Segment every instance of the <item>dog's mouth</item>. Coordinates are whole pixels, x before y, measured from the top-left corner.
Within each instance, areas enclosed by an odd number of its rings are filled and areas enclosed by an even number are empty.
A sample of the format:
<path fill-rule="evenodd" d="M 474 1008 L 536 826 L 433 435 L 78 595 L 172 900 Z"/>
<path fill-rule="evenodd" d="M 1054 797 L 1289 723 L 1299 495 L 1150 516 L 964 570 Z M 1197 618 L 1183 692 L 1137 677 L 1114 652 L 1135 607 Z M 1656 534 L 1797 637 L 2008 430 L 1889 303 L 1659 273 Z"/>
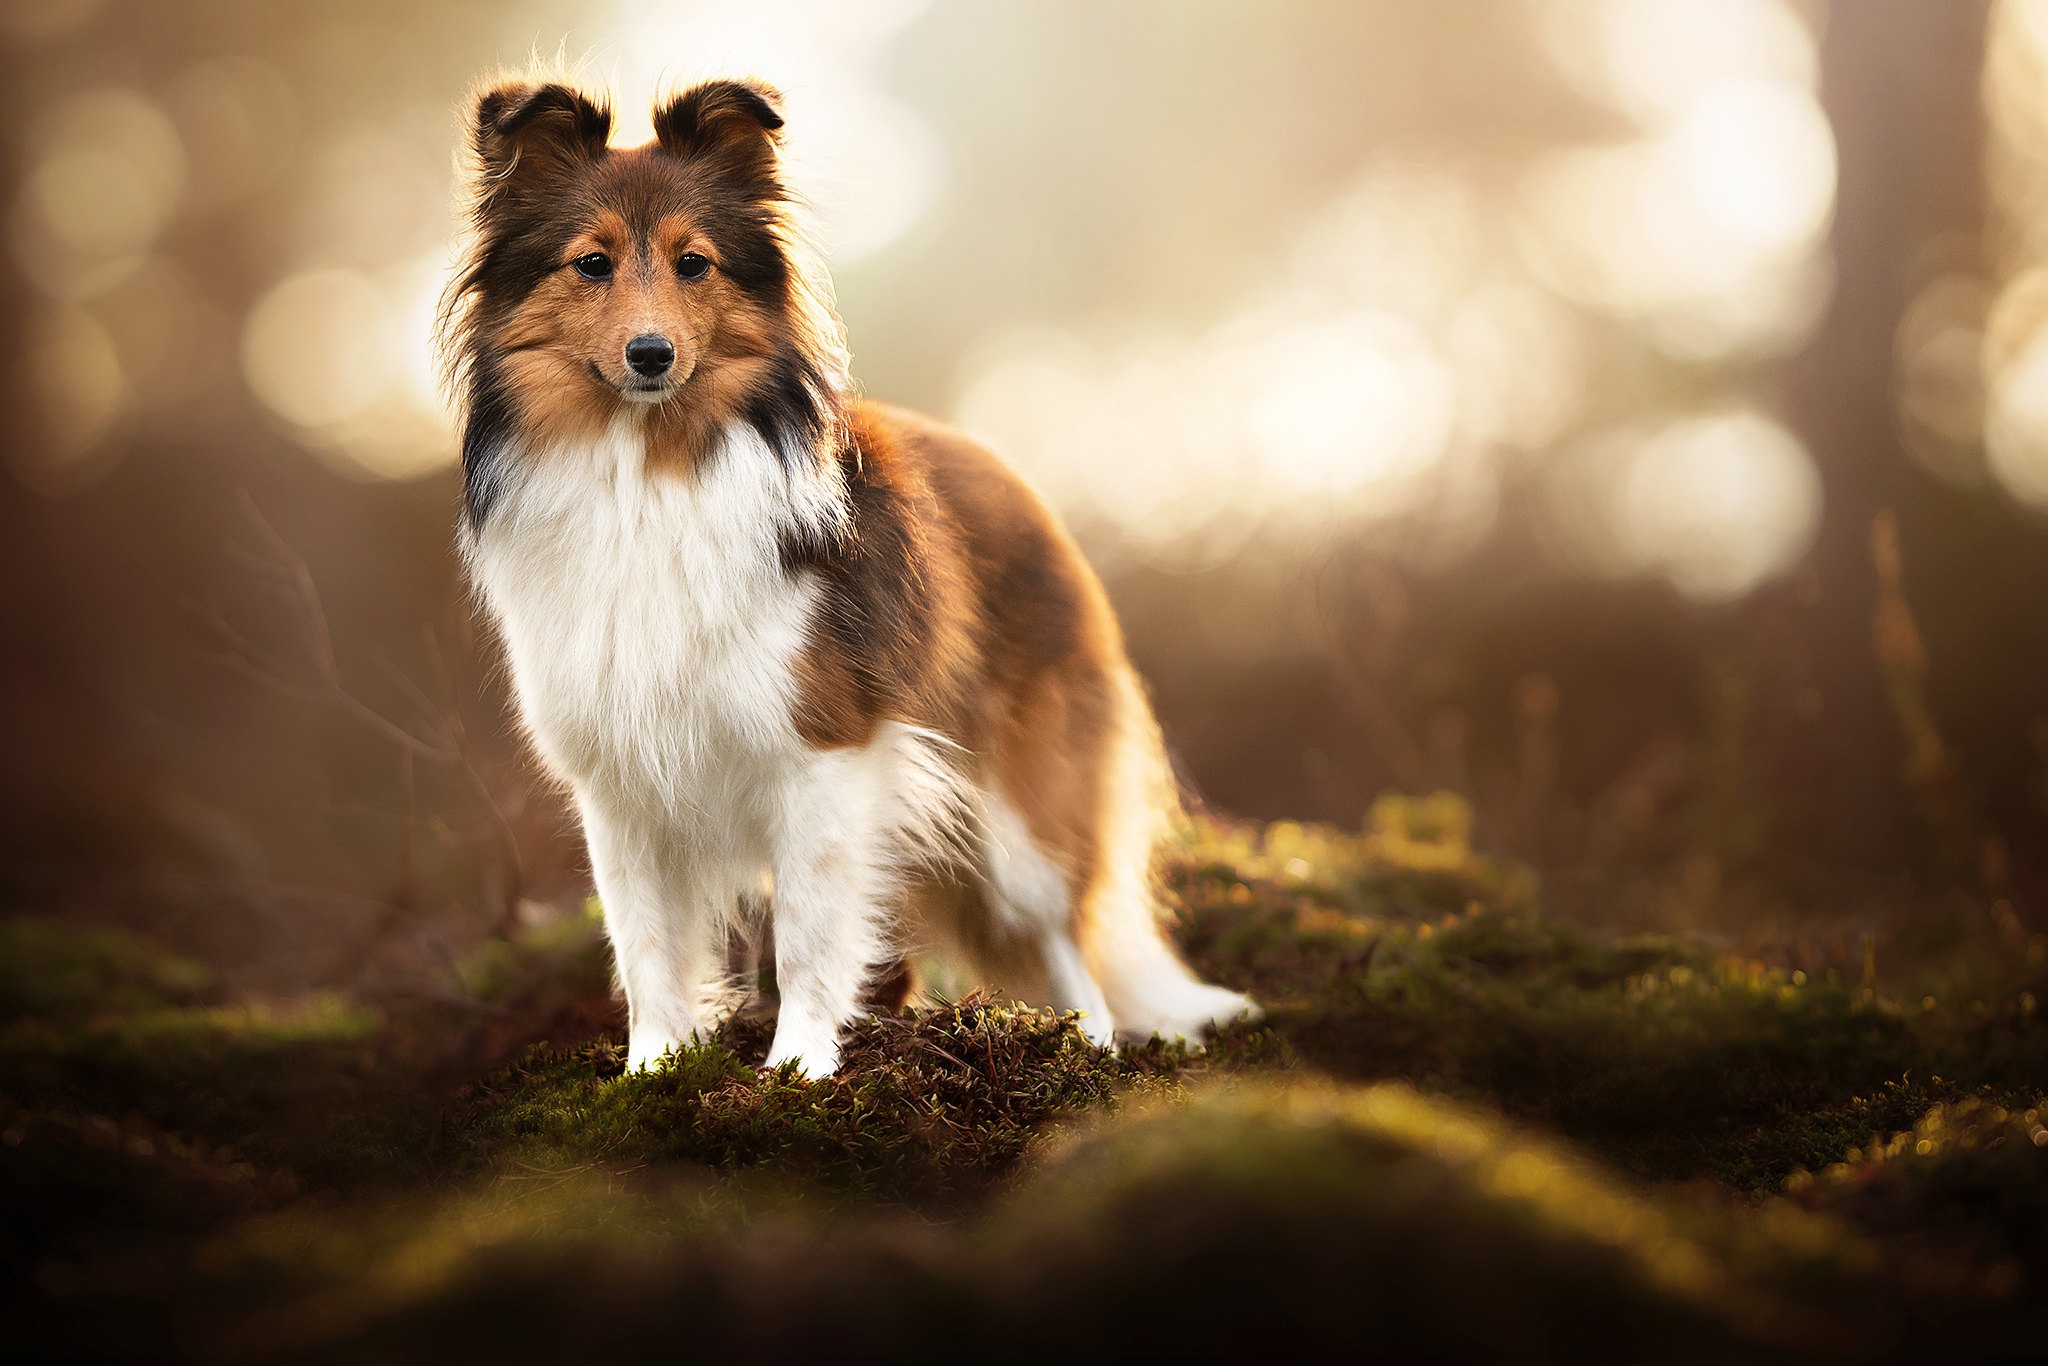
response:
<path fill-rule="evenodd" d="M 604 374 L 595 362 L 588 362 L 588 369 L 593 378 L 616 394 L 624 401 L 633 403 L 654 404 L 665 401 L 679 390 L 689 376 L 672 373 L 656 378 L 633 376 L 623 381 L 614 380 Z"/>

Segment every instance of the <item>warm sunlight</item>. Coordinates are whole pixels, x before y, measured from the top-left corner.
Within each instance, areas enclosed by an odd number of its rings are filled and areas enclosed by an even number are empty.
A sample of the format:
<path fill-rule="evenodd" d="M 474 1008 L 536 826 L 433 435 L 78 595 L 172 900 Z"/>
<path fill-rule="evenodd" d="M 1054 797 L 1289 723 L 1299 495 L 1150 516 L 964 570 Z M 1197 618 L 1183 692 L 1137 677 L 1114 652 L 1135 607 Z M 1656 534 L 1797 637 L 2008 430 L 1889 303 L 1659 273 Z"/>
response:
<path fill-rule="evenodd" d="M 2048 0 L 0 0 L 0 777 L 0 1315 L 10 1359 L 216 1364 L 1094 1359 L 1986 1366 L 2040 1358 L 2048 1314 Z"/>

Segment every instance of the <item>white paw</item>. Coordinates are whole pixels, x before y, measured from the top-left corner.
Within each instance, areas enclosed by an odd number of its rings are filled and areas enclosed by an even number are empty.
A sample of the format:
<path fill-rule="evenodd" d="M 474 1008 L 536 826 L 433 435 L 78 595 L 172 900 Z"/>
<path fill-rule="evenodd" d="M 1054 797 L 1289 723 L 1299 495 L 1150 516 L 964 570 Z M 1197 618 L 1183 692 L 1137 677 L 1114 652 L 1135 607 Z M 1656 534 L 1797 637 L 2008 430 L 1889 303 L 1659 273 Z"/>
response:
<path fill-rule="evenodd" d="M 1115 1044 L 1117 1033 L 1114 1021 L 1106 1010 L 1098 1011 L 1083 1011 L 1078 1014 L 1077 1024 L 1081 1032 L 1091 1043 L 1100 1048 L 1111 1048 Z"/>
<path fill-rule="evenodd" d="M 1169 1041 L 1181 1041 L 1198 1050 L 1205 1047 L 1208 1033 L 1241 1018 L 1254 1022 L 1263 1017 L 1264 1011 L 1249 996 L 1223 988 L 1197 983 L 1184 995 L 1173 1003 L 1171 1014 L 1151 1031 Z M 1139 1035 L 1134 1030 L 1126 1035 L 1137 1041 L 1150 1035 Z"/>
<path fill-rule="evenodd" d="M 635 1035 L 629 1043 L 628 1069 L 637 1072 L 655 1070 L 664 1059 L 680 1048 L 679 1042 L 673 1039 L 643 1039 Z"/>
<path fill-rule="evenodd" d="M 1203 984 L 1185 1007 L 1188 1023 L 1194 1033 L 1206 1027 L 1220 1027 L 1240 1018 L 1256 1021 L 1265 1013 L 1249 996 L 1223 988 Z"/>
<path fill-rule="evenodd" d="M 1241 1018 L 1249 1022 L 1257 1022 L 1265 1016 L 1264 1010 L 1248 995 L 1221 988 L 1211 988 L 1217 995 L 1217 1004 L 1208 1017 L 1212 1026 L 1221 1027 Z"/>
<path fill-rule="evenodd" d="M 667 1060 L 697 1041 L 698 1036 L 694 1031 L 683 1039 L 646 1030 L 630 1034 L 628 1054 L 628 1068 L 632 1071 L 648 1071 L 658 1069 Z"/>
<path fill-rule="evenodd" d="M 802 1029 L 779 1023 L 774 1041 L 763 1067 L 771 1070 L 792 1062 L 798 1076 L 808 1080 L 817 1080 L 831 1076 L 838 1068 L 839 1054 L 836 1033 Z"/>

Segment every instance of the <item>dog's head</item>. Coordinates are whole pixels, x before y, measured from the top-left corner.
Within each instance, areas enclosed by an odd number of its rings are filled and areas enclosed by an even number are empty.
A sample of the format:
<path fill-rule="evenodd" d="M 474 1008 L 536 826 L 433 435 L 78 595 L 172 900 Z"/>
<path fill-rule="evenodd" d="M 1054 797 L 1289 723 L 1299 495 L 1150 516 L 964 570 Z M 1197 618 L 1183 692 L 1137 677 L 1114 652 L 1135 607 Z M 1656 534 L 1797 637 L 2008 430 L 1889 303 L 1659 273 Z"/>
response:
<path fill-rule="evenodd" d="M 564 84 L 515 81 L 490 87 L 475 99 L 471 115 L 471 246 L 449 300 L 451 361 L 468 376 L 467 404 L 494 403 L 529 433 L 558 439 L 604 428 L 626 404 L 689 413 L 699 425 L 745 415 L 790 388 L 792 364 L 810 386 L 834 338 L 805 266 L 782 164 L 780 99 L 765 83 L 719 80 L 696 85 L 656 107 L 654 143 L 631 149 L 611 148 L 609 108 Z"/>

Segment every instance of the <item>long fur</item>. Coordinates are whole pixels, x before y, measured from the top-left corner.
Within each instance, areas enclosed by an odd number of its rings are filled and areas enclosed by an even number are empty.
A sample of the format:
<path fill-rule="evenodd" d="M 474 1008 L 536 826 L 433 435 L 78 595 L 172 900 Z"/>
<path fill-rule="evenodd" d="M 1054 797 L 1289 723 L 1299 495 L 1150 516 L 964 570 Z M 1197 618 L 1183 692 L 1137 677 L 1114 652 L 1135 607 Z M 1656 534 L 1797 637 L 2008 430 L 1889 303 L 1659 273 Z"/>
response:
<path fill-rule="evenodd" d="M 642 1067 L 710 1029 L 731 997 L 720 967 L 741 906 L 770 883 L 781 1013 L 770 1059 L 818 1076 L 837 1066 L 839 1031 L 883 980 L 908 981 L 906 959 L 950 959 L 949 980 L 993 982 L 1082 1015 L 1091 1037 L 1186 1035 L 1252 1008 L 1243 996 L 1195 980 L 1161 932 L 1151 861 L 1173 798 L 1158 732 L 1097 579 L 1047 508 L 999 459 L 938 422 L 852 396 L 842 335 L 781 166 L 779 98 L 760 83 L 715 81 L 686 90 L 656 109 L 654 144 L 612 149 L 606 107 L 564 85 L 505 81 L 478 94 L 468 142 L 471 243 L 443 307 L 444 357 L 465 417 L 463 547 L 478 594 L 503 635 L 524 728 L 581 813 L 629 1013 L 631 1062 Z"/>

